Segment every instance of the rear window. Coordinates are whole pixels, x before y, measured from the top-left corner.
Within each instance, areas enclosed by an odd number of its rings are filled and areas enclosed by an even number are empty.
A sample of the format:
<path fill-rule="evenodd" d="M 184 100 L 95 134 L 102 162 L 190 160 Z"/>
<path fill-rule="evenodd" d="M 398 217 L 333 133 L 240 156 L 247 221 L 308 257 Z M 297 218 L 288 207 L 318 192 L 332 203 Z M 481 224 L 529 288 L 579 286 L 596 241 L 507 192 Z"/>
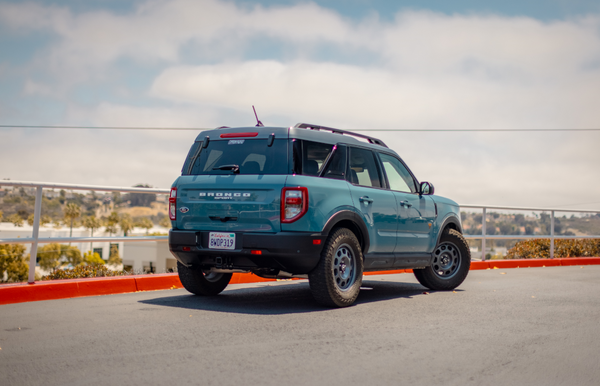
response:
<path fill-rule="evenodd" d="M 194 143 L 183 166 L 182 175 L 230 174 L 237 168 L 240 174 L 288 174 L 287 139 L 276 139 L 270 147 L 266 139 L 231 139 L 229 140 L 214 140 L 209 142 L 207 148 L 202 148 L 202 142 Z"/>

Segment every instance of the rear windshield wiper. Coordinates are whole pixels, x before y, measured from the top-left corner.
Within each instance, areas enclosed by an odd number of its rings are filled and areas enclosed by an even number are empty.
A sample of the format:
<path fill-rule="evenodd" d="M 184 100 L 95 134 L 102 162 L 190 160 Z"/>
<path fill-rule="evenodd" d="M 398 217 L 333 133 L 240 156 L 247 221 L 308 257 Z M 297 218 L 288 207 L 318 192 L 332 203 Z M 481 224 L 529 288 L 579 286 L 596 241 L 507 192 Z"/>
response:
<path fill-rule="evenodd" d="M 234 174 L 238 174 L 239 172 L 239 165 L 232 164 L 230 165 L 223 165 L 216 167 L 215 167 L 211 170 L 231 170 Z"/>

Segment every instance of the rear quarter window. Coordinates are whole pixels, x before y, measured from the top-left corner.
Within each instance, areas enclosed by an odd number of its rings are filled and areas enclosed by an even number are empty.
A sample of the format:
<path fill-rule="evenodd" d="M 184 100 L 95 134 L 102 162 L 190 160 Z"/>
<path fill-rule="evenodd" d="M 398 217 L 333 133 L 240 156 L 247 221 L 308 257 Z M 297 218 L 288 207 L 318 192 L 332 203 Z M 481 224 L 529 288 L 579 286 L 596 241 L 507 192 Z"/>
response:
<path fill-rule="evenodd" d="M 335 145 L 310 141 L 294 139 L 293 142 L 293 172 L 296 174 L 316 176 L 319 175 L 326 162 L 330 156 Z"/>

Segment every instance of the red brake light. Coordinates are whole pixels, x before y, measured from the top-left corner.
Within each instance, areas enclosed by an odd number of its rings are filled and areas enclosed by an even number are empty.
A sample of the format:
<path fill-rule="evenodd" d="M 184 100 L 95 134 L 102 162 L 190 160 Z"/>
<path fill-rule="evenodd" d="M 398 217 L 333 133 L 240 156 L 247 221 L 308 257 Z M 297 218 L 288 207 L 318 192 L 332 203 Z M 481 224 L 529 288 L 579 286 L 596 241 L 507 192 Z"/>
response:
<path fill-rule="evenodd" d="M 258 134 L 258 132 L 244 132 L 242 133 L 226 133 L 220 134 L 220 138 L 229 138 L 248 137 L 256 137 Z"/>
<path fill-rule="evenodd" d="M 302 205 L 302 198 L 300 197 L 286 197 L 286 205 Z"/>
<path fill-rule="evenodd" d="M 176 219 L 176 208 L 177 192 L 177 188 L 173 187 L 170 192 L 169 199 L 169 216 L 170 220 L 175 221 Z"/>
<path fill-rule="evenodd" d="M 291 223 L 296 221 L 302 217 L 307 212 L 309 196 L 308 195 L 308 189 L 305 187 L 287 187 L 282 189 L 281 204 L 281 223 Z"/>

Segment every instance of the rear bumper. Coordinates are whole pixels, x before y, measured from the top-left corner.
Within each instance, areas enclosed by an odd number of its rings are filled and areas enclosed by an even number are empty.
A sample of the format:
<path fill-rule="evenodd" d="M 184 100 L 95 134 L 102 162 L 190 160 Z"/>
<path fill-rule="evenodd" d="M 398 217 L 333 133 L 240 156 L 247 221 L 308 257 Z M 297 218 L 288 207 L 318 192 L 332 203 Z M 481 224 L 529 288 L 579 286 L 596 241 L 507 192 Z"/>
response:
<path fill-rule="evenodd" d="M 169 247 L 171 252 L 179 262 L 187 266 L 200 266 L 204 268 L 241 269 L 250 271 L 267 270 L 280 270 L 295 274 L 306 274 L 313 270 L 318 263 L 325 239 L 320 233 L 294 232 L 264 233 L 252 233 L 236 232 L 236 242 L 234 250 L 217 250 L 208 248 L 209 231 L 170 230 L 169 235 Z M 319 240 L 320 244 L 315 244 L 314 240 Z"/>

